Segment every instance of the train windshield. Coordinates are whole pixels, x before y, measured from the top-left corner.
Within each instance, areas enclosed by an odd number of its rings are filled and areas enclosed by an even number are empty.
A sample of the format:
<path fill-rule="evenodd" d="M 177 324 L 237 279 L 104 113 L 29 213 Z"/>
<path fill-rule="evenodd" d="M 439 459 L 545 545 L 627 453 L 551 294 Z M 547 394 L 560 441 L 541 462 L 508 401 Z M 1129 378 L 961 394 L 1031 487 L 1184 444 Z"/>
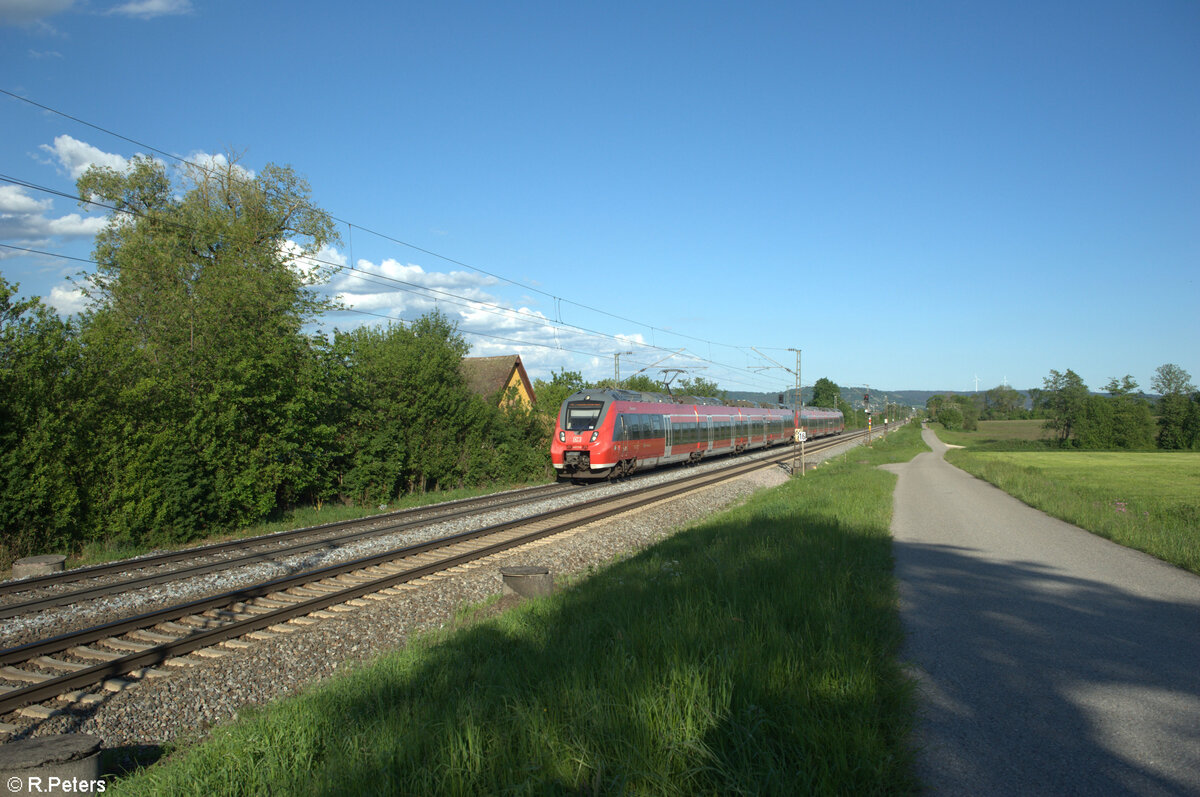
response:
<path fill-rule="evenodd" d="M 591 401 L 576 401 L 567 403 L 564 424 L 564 428 L 569 431 L 582 431 L 595 429 L 599 422 L 600 416 L 604 406 L 603 402 Z"/>

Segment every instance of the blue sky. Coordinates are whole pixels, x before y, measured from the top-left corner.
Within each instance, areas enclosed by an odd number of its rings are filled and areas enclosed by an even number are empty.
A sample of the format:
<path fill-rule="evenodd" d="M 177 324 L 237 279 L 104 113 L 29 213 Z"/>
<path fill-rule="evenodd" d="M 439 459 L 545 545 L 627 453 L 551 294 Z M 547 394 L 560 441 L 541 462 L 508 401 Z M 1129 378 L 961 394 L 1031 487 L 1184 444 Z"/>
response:
<path fill-rule="evenodd" d="M 565 368 L 596 378 L 612 374 L 613 352 L 622 351 L 621 375 L 676 366 L 735 390 L 777 390 L 792 383 L 793 348 L 803 348 L 803 377 L 898 390 L 1039 386 L 1051 369 L 1074 369 L 1093 389 L 1127 372 L 1148 390 L 1156 366 L 1173 361 L 1200 380 L 1200 9 L 1196 2 L 927 2 L 287 3 L 167 0 L 0 0 L 0 88 L 138 142 L 144 147 L 0 94 L 0 175 L 66 193 L 86 163 L 117 164 L 149 147 L 192 160 L 236 150 L 245 169 L 288 163 L 310 181 L 315 202 L 342 221 L 342 243 L 322 257 L 379 277 L 369 284 L 343 271 L 326 288 L 361 310 L 405 319 L 437 307 L 458 321 L 479 355 L 519 352 L 535 377 Z M 101 216 L 53 194 L 0 181 L 0 243 L 86 258 Z M 79 306 L 67 278 L 83 264 L 0 247 L 0 274 L 69 313 Z M 341 312 L 324 320 L 327 328 L 384 322 L 377 316 Z"/>

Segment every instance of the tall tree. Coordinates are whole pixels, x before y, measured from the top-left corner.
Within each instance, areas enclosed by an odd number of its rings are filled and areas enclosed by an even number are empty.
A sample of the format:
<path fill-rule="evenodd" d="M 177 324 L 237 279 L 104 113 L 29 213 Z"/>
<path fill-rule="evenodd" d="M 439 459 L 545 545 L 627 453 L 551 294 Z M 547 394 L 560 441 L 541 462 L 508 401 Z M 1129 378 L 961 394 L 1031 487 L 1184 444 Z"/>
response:
<path fill-rule="evenodd" d="M 841 399 L 841 389 L 836 383 L 825 377 L 820 377 L 814 384 L 811 405 L 816 407 L 837 408 L 838 404 Z"/>
<path fill-rule="evenodd" d="M 683 378 L 674 390 L 678 394 L 701 397 L 711 397 L 724 400 L 726 393 L 713 381 L 698 376 L 693 378 Z"/>
<path fill-rule="evenodd" d="M 1191 381 L 1191 375 L 1183 368 L 1173 363 L 1169 363 L 1160 366 L 1156 369 L 1155 376 L 1152 381 L 1152 385 L 1156 392 L 1162 395 L 1179 394 L 1189 394 L 1197 391 L 1195 386 Z"/>
<path fill-rule="evenodd" d="M 638 374 L 622 380 L 620 388 L 626 390 L 657 393 L 661 393 L 666 392 L 664 386 L 645 374 Z M 611 380 L 601 383 L 601 385 L 607 384 L 612 385 Z M 677 394 L 680 391 L 677 385 L 674 389 Z"/>
<path fill-rule="evenodd" d="M 0 568 L 15 558 L 37 552 L 68 552 L 85 534 L 88 504 L 83 466 L 87 462 L 90 438 L 89 425 L 81 421 L 80 413 L 86 394 L 82 381 L 81 362 L 82 354 L 75 325 L 60 319 L 37 299 L 21 300 L 16 298 L 17 285 L 10 284 L 0 275 Z"/>
<path fill-rule="evenodd" d="M 956 408 L 961 416 L 962 428 L 968 431 L 972 431 L 978 428 L 979 402 L 974 395 L 957 394 L 950 397 L 950 404 Z"/>
<path fill-rule="evenodd" d="M 389 325 L 385 328 L 360 327 L 350 332 L 336 334 L 337 360 L 346 365 L 344 394 L 347 410 L 344 424 L 342 495 L 363 504 L 391 501 L 403 493 L 455 486 L 464 478 L 459 458 L 463 440 L 472 426 L 481 422 L 482 402 L 475 406 L 458 367 L 468 346 L 445 316 L 436 312 L 407 326 Z"/>
<path fill-rule="evenodd" d="M 1064 374 L 1052 369 L 1050 375 L 1043 380 L 1043 400 L 1048 419 L 1044 427 L 1055 432 L 1060 447 L 1068 445 L 1089 394 L 1087 386 L 1079 376 L 1069 368 Z"/>
<path fill-rule="evenodd" d="M 1030 399 L 1031 417 L 1042 417 L 1044 414 L 1045 400 L 1045 392 L 1040 388 L 1029 388 L 1027 392 Z"/>
<path fill-rule="evenodd" d="M 1183 443 L 1186 448 L 1194 450 L 1200 449 L 1200 393 L 1193 393 L 1188 404 L 1188 408 L 1184 416 L 1183 431 Z"/>
<path fill-rule="evenodd" d="M 1144 398 L 1134 393 L 1139 389 L 1137 383 L 1129 374 L 1121 379 L 1112 378 L 1105 387 L 1108 396 L 1087 396 L 1074 429 L 1075 443 L 1078 447 L 1086 449 L 1132 449 L 1136 450 L 1153 448 L 1153 422 L 1148 405 Z"/>
<path fill-rule="evenodd" d="M 117 208 L 95 240 L 97 271 L 86 291 L 91 299 L 85 340 L 111 374 L 96 398 L 102 406 L 106 437 L 113 442 L 99 455 L 104 496 L 114 529 L 130 534 L 189 538 L 205 527 L 237 525 L 260 519 L 281 504 L 312 494 L 331 429 L 318 421 L 324 413 L 315 356 L 301 327 L 328 306 L 314 288 L 328 273 L 308 258 L 336 238 L 330 217 L 312 204 L 308 185 L 288 167 L 267 166 L 254 176 L 230 159 L 214 159 L 208 167 L 189 167 L 175 186 L 161 163 L 138 156 L 124 172 L 92 166 L 78 181 L 79 193 Z"/>
<path fill-rule="evenodd" d="M 999 385 L 985 392 L 984 397 L 985 402 L 984 417 L 991 420 L 998 419 L 1013 419 L 1022 417 L 1024 413 L 1024 397 L 1020 392 L 1007 385 Z"/>
<path fill-rule="evenodd" d="M 1158 367 L 1151 386 L 1162 396 L 1159 402 L 1159 431 L 1157 442 L 1159 447 L 1165 449 L 1184 449 L 1196 447 L 1196 435 L 1190 431 L 1195 424 L 1189 422 L 1189 416 L 1195 411 L 1191 406 L 1190 396 L 1197 391 L 1189 373 L 1178 365 L 1169 363 Z"/>

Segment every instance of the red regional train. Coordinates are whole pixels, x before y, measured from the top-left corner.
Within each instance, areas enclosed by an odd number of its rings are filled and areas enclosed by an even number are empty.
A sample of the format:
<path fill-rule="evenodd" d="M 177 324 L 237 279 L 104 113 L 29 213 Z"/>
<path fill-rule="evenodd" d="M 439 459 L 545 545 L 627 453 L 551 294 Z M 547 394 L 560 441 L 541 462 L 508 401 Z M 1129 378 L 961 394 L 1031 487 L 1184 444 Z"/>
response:
<path fill-rule="evenodd" d="M 612 389 L 581 391 L 567 398 L 561 407 L 551 448 L 551 456 L 559 481 L 611 478 L 672 463 L 696 463 L 703 457 L 744 451 L 793 441 L 797 411 L 780 406 L 733 406 L 711 398 L 664 395 Z M 808 439 L 840 433 L 845 429 L 841 411 L 805 407 L 801 423 Z"/>

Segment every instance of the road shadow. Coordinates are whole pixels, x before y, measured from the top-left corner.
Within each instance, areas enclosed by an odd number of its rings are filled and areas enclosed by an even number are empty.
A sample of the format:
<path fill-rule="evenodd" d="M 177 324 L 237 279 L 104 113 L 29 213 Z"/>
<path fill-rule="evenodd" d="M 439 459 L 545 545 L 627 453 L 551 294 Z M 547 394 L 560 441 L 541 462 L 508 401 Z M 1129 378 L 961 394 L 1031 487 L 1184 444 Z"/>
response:
<path fill-rule="evenodd" d="M 980 551 L 962 547 L 896 541 L 893 545 L 906 638 L 902 653 L 921 683 L 922 717 L 914 740 L 921 749 L 918 771 L 930 792 L 945 794 L 1117 794 L 1200 795 L 1200 601 L 1175 603 L 1149 598 L 1104 583 L 1075 577 L 1036 562 L 990 560 Z"/>

